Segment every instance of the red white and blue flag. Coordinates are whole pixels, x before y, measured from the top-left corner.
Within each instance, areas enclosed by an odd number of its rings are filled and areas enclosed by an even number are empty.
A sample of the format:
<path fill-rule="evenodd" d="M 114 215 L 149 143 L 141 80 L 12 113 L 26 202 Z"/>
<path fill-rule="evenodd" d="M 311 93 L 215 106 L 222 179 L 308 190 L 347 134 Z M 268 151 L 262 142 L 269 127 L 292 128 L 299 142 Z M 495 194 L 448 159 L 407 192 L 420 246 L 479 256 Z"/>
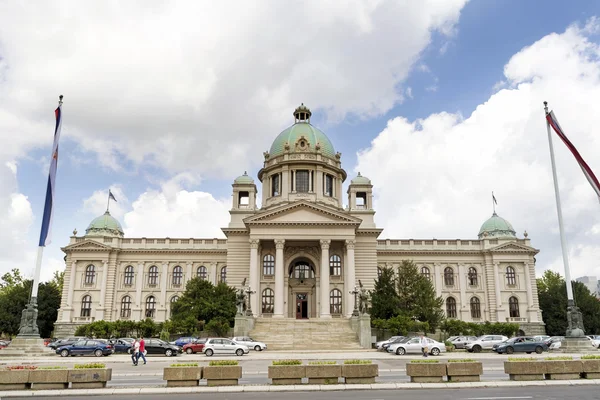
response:
<path fill-rule="evenodd" d="M 575 147 L 567 137 L 562 129 L 559 124 L 552 110 L 551 112 L 546 115 L 547 121 L 556 133 L 571 152 L 577 161 L 585 176 L 595 192 L 598 197 L 600 202 L 600 183 L 591 169 L 581 156 L 578 151 Z"/>
<path fill-rule="evenodd" d="M 59 141 L 61 131 L 62 117 L 62 100 L 55 111 L 56 121 L 50 168 L 47 186 L 46 196 L 40 237 L 39 246 L 43 247 L 51 243 L 51 231 L 55 190 L 55 183 L 58 159 Z"/>

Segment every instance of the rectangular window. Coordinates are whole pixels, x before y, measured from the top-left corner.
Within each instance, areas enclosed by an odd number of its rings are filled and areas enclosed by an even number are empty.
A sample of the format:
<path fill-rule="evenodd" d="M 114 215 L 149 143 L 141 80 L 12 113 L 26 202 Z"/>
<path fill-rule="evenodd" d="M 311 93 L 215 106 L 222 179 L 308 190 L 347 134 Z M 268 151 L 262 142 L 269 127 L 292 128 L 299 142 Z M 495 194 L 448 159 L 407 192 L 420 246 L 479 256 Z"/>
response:
<path fill-rule="evenodd" d="M 271 177 L 272 189 L 272 196 L 276 196 L 280 195 L 280 188 L 279 190 L 280 184 L 280 175 L 278 174 L 276 174 Z"/>
<path fill-rule="evenodd" d="M 309 171 L 305 170 L 300 170 L 296 171 L 296 192 L 302 193 L 306 193 L 309 192 Z"/>
<path fill-rule="evenodd" d="M 333 176 L 326 174 L 325 173 L 324 188 L 324 195 L 327 196 L 332 197 L 333 195 Z"/>

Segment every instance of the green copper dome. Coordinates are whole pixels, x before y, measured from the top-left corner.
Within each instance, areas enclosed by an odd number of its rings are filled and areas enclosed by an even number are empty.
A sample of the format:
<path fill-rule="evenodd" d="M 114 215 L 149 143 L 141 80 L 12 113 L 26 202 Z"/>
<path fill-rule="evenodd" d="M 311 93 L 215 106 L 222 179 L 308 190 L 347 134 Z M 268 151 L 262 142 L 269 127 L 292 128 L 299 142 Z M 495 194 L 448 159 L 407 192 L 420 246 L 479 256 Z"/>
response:
<path fill-rule="evenodd" d="M 102 215 L 96 218 L 92 221 L 86 230 L 86 235 L 92 235 L 123 236 L 124 234 L 123 230 L 119 222 L 115 218 L 111 216 L 108 210 Z"/>
<path fill-rule="evenodd" d="M 361 175 L 359 171 L 358 176 L 351 180 L 351 184 L 367 185 L 371 185 L 371 183 L 370 179 Z"/>
<path fill-rule="evenodd" d="M 248 176 L 246 171 L 245 170 L 244 174 L 238 177 L 234 180 L 234 184 L 254 184 L 254 180 L 249 176 Z"/>
<path fill-rule="evenodd" d="M 500 217 L 494 212 L 492 216 L 482 225 L 478 235 L 479 239 L 490 238 L 516 238 L 516 233 L 514 229 L 510 223 L 506 220 L 504 218 Z"/>

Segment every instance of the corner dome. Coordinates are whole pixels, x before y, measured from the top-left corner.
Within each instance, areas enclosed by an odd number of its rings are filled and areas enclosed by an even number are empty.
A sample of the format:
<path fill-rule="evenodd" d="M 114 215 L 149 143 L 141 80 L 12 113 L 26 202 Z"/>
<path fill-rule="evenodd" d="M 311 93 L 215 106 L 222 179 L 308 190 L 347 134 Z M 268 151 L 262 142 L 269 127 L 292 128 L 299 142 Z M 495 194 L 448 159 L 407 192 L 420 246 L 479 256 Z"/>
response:
<path fill-rule="evenodd" d="M 317 144 L 318 144 L 323 155 L 334 158 L 336 153 L 332 144 L 328 137 L 322 131 L 310 124 L 311 111 L 303 104 L 294 110 L 295 124 L 284 130 L 277 136 L 273 142 L 269 152 L 269 157 L 276 157 L 284 154 L 287 145 L 290 149 L 294 149 L 298 142 L 303 147 L 299 139 L 304 138 L 311 151 L 315 153 Z"/>
<path fill-rule="evenodd" d="M 234 184 L 254 184 L 254 180 L 249 176 L 248 176 L 246 171 L 245 170 L 244 174 L 238 177 L 234 180 Z"/>
<path fill-rule="evenodd" d="M 362 176 L 360 172 L 358 172 L 358 174 L 355 178 L 351 180 L 351 184 L 366 185 L 371 185 L 371 182 L 369 178 Z"/>
<path fill-rule="evenodd" d="M 123 238 L 124 233 L 120 223 L 113 217 L 111 215 L 108 210 L 102 215 L 96 218 L 90 223 L 86 230 L 86 236 L 90 235 L 118 236 Z"/>
<path fill-rule="evenodd" d="M 494 212 L 492 216 L 486 221 L 485 221 L 481 227 L 478 235 L 479 239 L 492 238 L 506 238 L 504 239 L 516 238 L 516 232 L 512 226 L 508 221 L 503 218 L 499 216 Z"/>

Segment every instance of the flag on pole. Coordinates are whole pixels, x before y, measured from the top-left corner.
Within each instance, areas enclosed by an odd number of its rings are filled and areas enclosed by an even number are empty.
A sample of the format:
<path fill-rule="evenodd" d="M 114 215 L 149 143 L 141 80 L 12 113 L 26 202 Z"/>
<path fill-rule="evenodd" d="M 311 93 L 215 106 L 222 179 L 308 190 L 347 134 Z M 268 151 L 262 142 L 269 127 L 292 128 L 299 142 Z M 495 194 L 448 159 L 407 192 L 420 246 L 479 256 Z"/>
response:
<path fill-rule="evenodd" d="M 113 200 L 113 201 L 117 202 L 116 198 L 115 198 L 110 189 L 109 190 L 109 199 Z"/>
<path fill-rule="evenodd" d="M 585 176 L 595 192 L 598 197 L 600 202 L 600 183 L 591 169 L 581 156 L 578 151 L 575 147 L 566 136 L 564 132 L 558 122 L 552 110 L 551 112 L 546 115 L 547 122 L 553 129 L 563 142 L 568 148 L 571 152 L 577 161 Z"/>
<path fill-rule="evenodd" d="M 51 243 L 51 230 L 53 213 L 53 209 L 55 190 L 55 181 L 57 169 L 58 158 L 59 140 L 61 131 L 62 119 L 62 96 L 61 94 L 58 108 L 55 111 L 55 116 L 56 120 L 54 137 L 48 181 L 42 222 L 39 246 L 43 247 Z"/>
<path fill-rule="evenodd" d="M 493 192 L 492 191 L 492 196 L 494 204 L 497 205 L 497 201 L 495 197 Z"/>

